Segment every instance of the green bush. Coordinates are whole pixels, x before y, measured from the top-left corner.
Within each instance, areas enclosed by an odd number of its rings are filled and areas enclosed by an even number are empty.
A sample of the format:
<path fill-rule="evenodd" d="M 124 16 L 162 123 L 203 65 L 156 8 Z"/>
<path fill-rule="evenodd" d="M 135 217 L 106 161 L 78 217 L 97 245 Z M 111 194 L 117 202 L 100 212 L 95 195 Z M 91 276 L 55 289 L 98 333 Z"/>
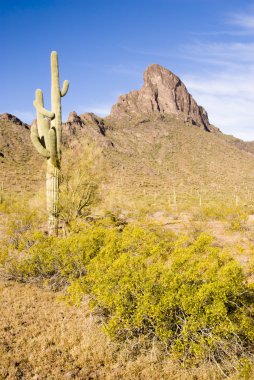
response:
<path fill-rule="evenodd" d="M 64 238 L 48 237 L 39 232 L 29 235 L 30 244 L 25 250 L 23 242 L 21 248 L 10 252 L 6 261 L 6 267 L 13 276 L 29 279 L 31 277 L 48 279 L 67 288 L 68 299 L 77 305 L 85 297 L 89 297 L 92 308 L 100 314 L 106 332 L 115 339 L 129 339 L 143 336 L 152 340 L 160 340 L 171 353 L 182 360 L 193 363 L 207 359 L 219 362 L 232 357 L 245 357 L 246 351 L 254 347 L 254 288 L 247 284 L 241 268 L 230 256 L 214 245 L 211 237 L 202 234 L 194 241 L 187 237 L 176 238 L 173 234 L 159 229 L 147 228 L 134 224 L 119 227 L 110 220 L 83 225 L 83 230 Z"/>
<path fill-rule="evenodd" d="M 248 210 L 245 206 L 241 206 L 231 205 L 223 203 L 216 203 L 201 207 L 201 211 L 203 218 L 208 219 L 214 219 L 224 221 L 229 220 L 233 220 L 239 218 L 243 221 L 248 217 Z"/>
<path fill-rule="evenodd" d="M 245 347 L 254 343 L 253 304 L 253 289 L 247 286 L 241 269 L 234 260 L 212 245 L 211 238 L 203 234 L 191 245 L 186 239 L 181 239 L 175 242 L 161 241 L 154 233 L 149 233 L 137 227 L 127 227 L 121 236 L 113 235 L 110 240 L 90 262 L 87 267 L 87 275 L 82 287 L 91 295 L 93 305 L 99 307 L 105 317 L 105 330 L 112 336 L 118 338 L 127 338 L 143 334 L 162 340 L 174 354 L 182 358 L 195 358 L 199 360 L 209 357 L 219 361 L 233 351 L 237 355 L 241 354 Z"/>
<path fill-rule="evenodd" d="M 3 265 L 10 255 L 14 252 L 19 252 L 29 248 L 37 240 L 38 228 L 41 222 L 41 215 L 39 211 L 31 207 L 26 199 L 21 199 L 13 197 L 7 200 L 2 205 L 3 220 L 2 225 L 3 230 L 0 249 L 0 264 Z"/>
<path fill-rule="evenodd" d="M 54 283 L 66 284 L 69 280 L 80 277 L 85 274 L 85 268 L 90 259 L 94 257 L 103 244 L 106 234 L 106 227 L 98 225 L 93 227 L 87 225 L 85 233 L 80 233 L 66 237 L 54 237 L 45 235 L 40 232 L 29 235 L 30 247 L 25 250 L 15 250 L 10 253 L 6 264 L 10 273 L 15 277 L 22 277 L 23 279 L 32 277 L 47 278 L 54 277 Z"/>
<path fill-rule="evenodd" d="M 229 224 L 229 228 L 233 231 L 243 231 L 247 229 L 247 226 L 248 214 L 242 210 L 240 210 L 238 209 L 230 215 L 228 217 Z"/>

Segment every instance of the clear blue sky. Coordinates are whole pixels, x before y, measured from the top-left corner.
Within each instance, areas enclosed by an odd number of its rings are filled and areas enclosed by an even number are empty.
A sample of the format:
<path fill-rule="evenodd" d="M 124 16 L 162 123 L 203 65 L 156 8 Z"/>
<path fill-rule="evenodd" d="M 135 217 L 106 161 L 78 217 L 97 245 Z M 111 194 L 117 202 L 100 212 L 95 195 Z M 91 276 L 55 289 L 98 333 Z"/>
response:
<path fill-rule="evenodd" d="M 0 113 L 7 112 L 15 114 L 23 120 L 29 122 L 36 116 L 32 104 L 35 88 L 43 88 L 46 103 L 49 107 L 50 75 L 49 57 L 52 50 L 56 50 L 59 54 L 61 80 L 70 79 L 69 93 L 63 101 L 64 119 L 72 109 L 80 113 L 91 111 L 103 115 L 107 114 L 119 95 L 140 87 L 143 82 L 143 72 L 150 63 L 159 63 L 179 75 L 198 102 L 207 109 L 211 121 L 223 131 L 247 140 L 254 139 L 254 0 L 82 0 L 0 0 L 0 36 L 1 48 L 0 71 Z"/>

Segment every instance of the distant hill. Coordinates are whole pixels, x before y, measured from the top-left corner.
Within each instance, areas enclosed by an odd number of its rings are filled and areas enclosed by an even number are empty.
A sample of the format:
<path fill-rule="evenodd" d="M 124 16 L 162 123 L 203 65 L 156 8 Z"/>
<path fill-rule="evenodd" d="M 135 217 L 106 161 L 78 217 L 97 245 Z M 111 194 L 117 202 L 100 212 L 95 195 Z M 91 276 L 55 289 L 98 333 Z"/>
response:
<path fill-rule="evenodd" d="M 17 118 L 16 116 L 5 113 L 5 114 L 0 115 L 0 182 L 3 183 L 4 191 L 21 193 L 29 191 L 35 191 L 42 184 L 43 176 L 43 172 L 42 168 L 43 162 L 41 158 L 36 152 L 30 140 L 30 127 Z"/>
<path fill-rule="evenodd" d="M 198 105 L 179 78 L 168 70 L 158 65 L 150 65 L 144 74 L 144 86 L 139 90 L 121 96 L 113 107 L 110 115 L 103 119 L 91 113 L 78 115 L 74 112 L 70 113 L 68 120 L 63 126 L 63 138 L 66 149 L 70 149 L 75 153 L 75 148 L 85 139 L 91 140 L 102 147 L 106 159 L 109 164 L 108 182 L 105 186 L 105 199 L 120 207 L 146 207 L 155 204 L 160 208 L 179 202 L 191 203 L 208 202 L 215 200 L 251 202 L 254 197 L 254 142 L 246 142 L 224 134 L 217 128 L 210 124 L 208 116 L 204 108 Z M 41 186 L 44 179 L 43 162 L 30 143 L 29 127 L 13 116 L 5 114 L 0 116 L 0 152 L 1 180 L 9 191 L 32 191 Z"/>

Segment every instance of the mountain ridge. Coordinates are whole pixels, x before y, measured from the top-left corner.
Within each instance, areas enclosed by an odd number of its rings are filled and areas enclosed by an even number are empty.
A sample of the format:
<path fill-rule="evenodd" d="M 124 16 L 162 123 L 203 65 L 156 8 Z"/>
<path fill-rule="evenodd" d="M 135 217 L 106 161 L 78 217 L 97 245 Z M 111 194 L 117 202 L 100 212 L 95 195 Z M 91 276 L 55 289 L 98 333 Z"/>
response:
<path fill-rule="evenodd" d="M 179 77 L 169 70 L 157 64 L 153 64 L 148 66 L 144 73 L 144 83 L 141 89 L 132 91 L 119 97 L 117 103 L 112 107 L 110 115 L 111 117 L 116 118 L 141 114 L 152 114 L 156 113 L 161 114 L 174 114 L 182 117 L 183 121 L 188 122 L 203 128 L 208 131 L 214 131 L 209 121 L 208 115 L 205 109 L 201 106 L 199 106 Z"/>
<path fill-rule="evenodd" d="M 141 95 L 136 91 L 133 100 L 139 99 L 141 104 L 133 103 L 132 95 L 124 95 L 127 104 L 113 105 L 111 114 L 104 118 L 88 112 L 78 115 L 75 111 L 71 112 L 67 120 L 63 125 L 63 145 L 74 154 L 84 139 L 90 141 L 101 148 L 110 169 L 107 174 L 108 180 L 102 197 L 114 199 L 114 204 L 127 205 L 129 201 L 136 205 L 138 202 L 150 204 L 169 203 L 173 191 L 188 199 L 201 193 L 208 199 L 227 199 L 237 192 L 242 199 L 254 196 L 254 144 L 224 134 L 217 128 L 210 124 L 207 113 L 195 101 L 181 82 L 176 93 L 165 90 L 165 84 L 170 76 L 174 83 L 180 79 L 166 70 L 167 79 L 161 77 L 152 64 L 153 72 L 145 75 L 151 82 Z M 0 151 L 1 179 L 7 192 L 34 191 L 42 185 L 44 180 L 43 168 L 45 164 L 37 154 L 30 141 L 29 126 L 11 114 L 0 115 Z M 206 117 L 206 125 L 199 119 L 201 110 Z M 184 100 L 180 101 L 177 97 L 182 92 Z M 181 110 L 188 106 L 185 115 Z M 159 105 L 159 111 L 155 106 L 155 100 Z M 162 84 L 162 89 L 158 87 L 158 83 Z M 155 73 L 160 78 L 154 79 Z M 177 109 L 175 101 L 180 104 Z M 156 90 L 159 96 L 155 99 Z M 142 107 L 145 101 L 147 108 Z M 167 93 L 171 94 L 168 101 Z M 168 111 L 174 106 L 173 112 Z"/>

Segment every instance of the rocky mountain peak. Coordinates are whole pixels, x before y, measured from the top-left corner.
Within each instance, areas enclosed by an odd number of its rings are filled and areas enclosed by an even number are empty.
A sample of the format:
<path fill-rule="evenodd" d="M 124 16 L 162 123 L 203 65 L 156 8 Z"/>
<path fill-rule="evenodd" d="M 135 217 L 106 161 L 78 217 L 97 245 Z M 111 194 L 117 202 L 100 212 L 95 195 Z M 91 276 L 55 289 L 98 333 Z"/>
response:
<path fill-rule="evenodd" d="M 118 118 L 124 116 L 135 116 L 146 113 L 155 114 L 153 113 L 164 114 L 176 114 L 185 121 L 193 124 L 208 130 L 210 125 L 207 113 L 203 107 L 199 106 L 188 91 L 186 87 L 180 79 L 173 73 L 167 69 L 157 64 L 152 64 L 144 71 L 144 85 L 139 91 L 131 91 L 130 93 L 120 96 L 117 103 L 112 107 L 111 116 Z"/>
<path fill-rule="evenodd" d="M 101 146 L 112 146 L 111 141 L 105 136 L 106 132 L 106 128 L 104 124 L 104 120 L 98 116 L 91 112 L 87 112 L 79 115 L 73 110 L 69 115 L 67 121 L 63 125 L 63 145 L 73 148 L 77 146 L 82 139 L 85 136 L 99 144 Z"/>
<path fill-rule="evenodd" d="M 71 111 L 73 112 L 70 112 L 67 120 L 67 123 L 75 123 L 79 124 L 81 123 L 81 119 L 75 111 Z"/>
<path fill-rule="evenodd" d="M 11 123 L 25 127 L 27 129 L 29 128 L 27 124 L 22 122 L 21 120 L 14 115 L 7 113 L 2 113 L 4 114 L 0 114 L 0 121 L 5 122 L 11 122 Z"/>

